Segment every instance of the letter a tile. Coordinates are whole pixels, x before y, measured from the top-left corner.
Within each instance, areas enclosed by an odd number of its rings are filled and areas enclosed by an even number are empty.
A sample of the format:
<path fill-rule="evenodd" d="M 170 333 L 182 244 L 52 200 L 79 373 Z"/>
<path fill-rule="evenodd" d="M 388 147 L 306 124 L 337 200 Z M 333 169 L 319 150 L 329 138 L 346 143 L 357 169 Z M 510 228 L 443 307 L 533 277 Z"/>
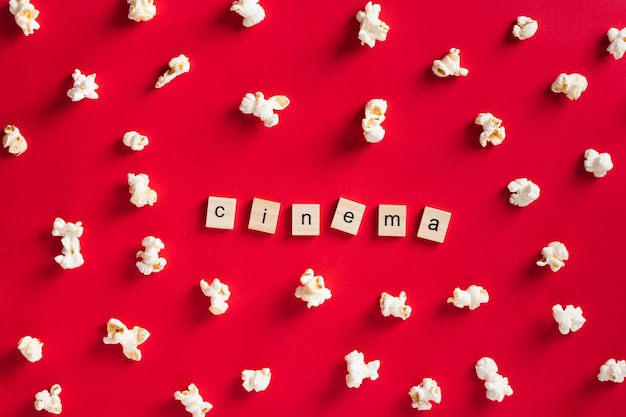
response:
<path fill-rule="evenodd" d="M 443 243 L 445 238 L 452 213 L 429 207 L 425 207 L 418 231 L 417 236 L 424 239 L 440 243 Z"/>

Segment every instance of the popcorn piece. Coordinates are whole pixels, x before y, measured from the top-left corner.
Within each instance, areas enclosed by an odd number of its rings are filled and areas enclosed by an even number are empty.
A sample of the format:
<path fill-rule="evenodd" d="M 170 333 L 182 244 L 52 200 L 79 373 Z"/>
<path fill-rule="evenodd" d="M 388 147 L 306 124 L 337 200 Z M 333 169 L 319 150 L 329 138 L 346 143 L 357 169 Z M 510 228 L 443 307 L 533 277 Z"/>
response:
<path fill-rule="evenodd" d="M 492 358 L 488 357 L 484 357 L 479 359 L 475 365 L 475 370 L 477 375 L 479 379 L 484 380 L 489 379 L 491 375 L 498 373 L 498 367 L 496 363 Z"/>
<path fill-rule="evenodd" d="M 309 268 L 304 272 L 300 278 L 301 286 L 297 287 L 294 295 L 306 302 L 308 308 L 319 306 L 327 300 L 331 298 L 332 295 L 330 289 L 326 288 L 323 276 L 315 276 L 313 269 Z"/>
<path fill-rule="evenodd" d="M 61 400 L 59 395 L 62 390 L 61 386 L 59 384 L 55 384 L 48 390 L 43 390 L 37 393 L 35 396 L 34 408 L 38 411 L 44 410 L 50 413 L 55 414 L 60 414 L 62 411 L 62 405 Z"/>
<path fill-rule="evenodd" d="M 286 96 L 282 95 L 273 96 L 266 100 L 262 92 L 256 92 L 255 94 L 247 93 L 242 100 L 238 110 L 245 114 L 252 114 L 261 119 L 266 127 L 272 127 L 278 124 L 279 120 L 279 115 L 273 112 L 276 110 L 283 110 L 290 104 L 290 100 Z"/>
<path fill-rule="evenodd" d="M 542 259 L 536 263 L 538 266 L 542 266 L 549 265 L 551 270 L 554 272 L 556 272 L 566 264 L 563 262 L 569 259 L 569 253 L 567 249 L 563 243 L 556 241 L 548 243 L 548 246 L 543 248 L 541 252 Z"/>
<path fill-rule="evenodd" d="M 531 181 L 526 178 L 519 178 L 509 183 L 507 187 L 512 194 L 509 198 L 509 203 L 519 207 L 523 207 L 527 206 L 539 198 L 540 194 L 540 188 Z"/>
<path fill-rule="evenodd" d="M 147 136 L 142 135 L 135 131 L 129 131 L 124 134 L 123 139 L 123 143 L 134 151 L 141 151 L 149 144 L 149 140 Z"/>
<path fill-rule="evenodd" d="M 243 26 L 248 27 L 254 26 L 264 20 L 266 16 L 265 10 L 263 8 L 259 3 L 259 0 L 237 0 L 232 3 L 230 10 L 235 12 L 240 15 L 243 19 Z"/>
<path fill-rule="evenodd" d="M 622 360 L 616 361 L 615 359 L 611 358 L 604 363 L 600 368 L 599 373 L 597 377 L 599 381 L 604 382 L 611 381 L 615 383 L 623 383 L 626 377 L 626 360 Z"/>
<path fill-rule="evenodd" d="M 153 0 L 127 0 L 127 2 L 130 6 L 129 9 L 128 18 L 136 22 L 147 21 L 151 20 L 156 14 L 156 6 Z"/>
<path fill-rule="evenodd" d="M 494 401 L 501 402 L 505 397 L 513 394 L 513 390 L 509 384 L 508 378 L 503 376 L 498 373 L 498 367 L 495 361 L 491 358 L 487 357 L 483 357 L 476 362 L 475 369 L 476 373 L 479 379 L 485 381 L 484 385 L 486 389 L 486 396 L 489 400 Z"/>
<path fill-rule="evenodd" d="M 374 381 L 379 377 L 378 371 L 380 366 L 380 361 L 376 360 L 369 362 L 366 364 L 364 360 L 364 354 L 355 350 L 354 350 L 344 357 L 347 363 L 347 368 L 348 374 L 346 377 L 346 383 L 349 388 L 359 388 L 361 385 L 364 379 L 368 378 Z"/>
<path fill-rule="evenodd" d="M 447 77 L 451 75 L 456 76 L 467 76 L 469 71 L 465 68 L 460 67 L 460 50 L 456 48 L 451 48 L 449 52 L 445 57 L 440 60 L 433 61 L 432 70 L 434 74 L 440 77 Z"/>
<path fill-rule="evenodd" d="M 209 285 L 203 278 L 200 282 L 201 289 L 204 295 L 210 298 L 211 305 L 208 310 L 215 315 L 220 315 L 226 312 L 229 306 L 226 301 L 230 298 L 231 293 L 228 286 L 220 281 L 217 277 Z"/>
<path fill-rule="evenodd" d="M 479 113 L 475 120 L 475 124 L 483 126 L 483 131 L 480 135 L 479 141 L 482 147 L 486 147 L 487 143 L 490 143 L 495 146 L 501 144 L 504 140 L 506 136 L 505 129 L 502 125 L 502 120 L 494 116 L 490 113 Z"/>
<path fill-rule="evenodd" d="M 401 291 L 398 297 L 395 297 L 385 292 L 382 293 L 380 299 L 380 305 L 381 311 L 384 317 L 392 316 L 396 317 L 401 318 L 405 321 L 410 315 L 413 309 L 409 306 L 405 305 L 407 298 L 405 291 Z"/>
<path fill-rule="evenodd" d="M 145 248 L 143 251 L 141 250 L 137 252 L 136 257 L 142 259 L 135 264 L 142 274 L 147 275 L 159 272 L 166 266 L 167 262 L 165 258 L 159 256 L 159 251 L 165 247 L 161 239 L 151 236 L 147 236 L 142 240 L 142 244 Z"/>
<path fill-rule="evenodd" d="M 76 69 L 72 75 L 74 82 L 73 87 L 67 91 L 67 95 L 74 103 L 85 98 L 92 99 L 98 99 L 99 95 L 96 91 L 99 87 L 97 83 L 95 82 L 96 74 L 86 75 L 82 74 L 79 69 Z"/>
<path fill-rule="evenodd" d="M 42 359 L 43 354 L 42 353 L 43 343 L 39 339 L 28 336 L 23 336 L 18 342 L 18 348 L 23 356 L 29 361 L 33 363 L 38 361 Z"/>
<path fill-rule="evenodd" d="M 3 143 L 3 147 L 8 149 L 9 153 L 16 156 L 20 155 L 27 150 L 28 146 L 26 140 L 17 127 L 13 125 L 7 125 L 4 129 Z"/>
<path fill-rule="evenodd" d="M 149 187 L 149 177 L 145 174 L 141 173 L 136 175 L 131 173 L 129 173 L 127 177 L 128 179 L 129 191 L 131 195 L 130 200 L 135 206 L 140 207 L 147 205 L 152 206 L 157 200 L 157 192 Z"/>
<path fill-rule="evenodd" d="M 513 28 L 512 33 L 515 37 L 521 40 L 527 39 L 535 35 L 535 34 L 538 29 L 538 22 L 530 17 L 524 16 L 518 16 L 516 26 L 515 24 Z"/>
<path fill-rule="evenodd" d="M 179 401 L 185 406 L 185 410 L 192 414 L 193 417 L 203 417 L 214 407 L 211 403 L 204 401 L 197 387 L 194 383 L 190 383 L 187 390 L 182 391 L 176 391 L 174 394 L 174 398 Z"/>
<path fill-rule="evenodd" d="M 586 89 L 588 87 L 588 83 L 586 77 L 580 74 L 574 73 L 571 74 L 561 73 L 552 84 L 551 90 L 556 93 L 564 93 L 571 100 L 577 100 Z"/>
<path fill-rule="evenodd" d="M 160 88 L 172 81 L 173 79 L 182 74 L 186 73 L 190 71 L 190 62 L 188 57 L 183 54 L 178 56 L 171 59 L 168 64 L 169 68 L 163 75 L 159 77 L 155 85 L 155 88 Z"/>
<path fill-rule="evenodd" d="M 599 178 L 603 177 L 614 167 L 610 154 L 606 153 L 599 153 L 593 149 L 586 149 L 584 156 L 585 158 L 584 163 L 584 167 L 587 172 L 593 173 L 594 177 Z"/>
<path fill-rule="evenodd" d="M 122 346 L 124 355 L 129 359 L 136 361 L 142 360 L 142 353 L 138 348 L 150 335 L 149 331 L 138 326 L 134 326 L 132 330 L 129 330 L 119 319 L 111 318 L 107 323 L 107 336 L 102 339 L 105 344 L 119 344 Z"/>
<path fill-rule="evenodd" d="M 367 142 L 372 143 L 380 142 L 384 138 L 385 130 L 381 125 L 384 121 L 386 119 L 385 114 L 387 110 L 387 101 L 383 99 L 372 99 L 365 105 L 365 116 L 362 120 L 362 127 L 364 136 Z"/>
<path fill-rule="evenodd" d="M 81 220 L 75 223 L 67 222 L 58 217 L 54 221 L 53 225 L 52 236 L 61 236 L 62 251 L 62 255 L 57 255 L 54 259 L 59 265 L 65 269 L 71 269 L 79 267 L 84 264 L 84 258 L 80 251 L 81 248 L 79 239 L 82 235 L 84 231 Z"/>
<path fill-rule="evenodd" d="M 419 385 L 411 387 L 409 394 L 412 400 L 412 407 L 421 410 L 428 410 L 432 409 L 432 402 L 439 404 L 442 398 L 441 389 L 435 380 L 430 378 L 424 378 Z"/>
<path fill-rule="evenodd" d="M 24 35 L 27 36 L 34 33 L 34 31 L 39 29 L 40 27 L 39 23 L 35 19 L 39 16 L 39 12 L 29 0 L 9 0 L 9 10 L 14 16 L 16 23 L 22 30 Z"/>
<path fill-rule="evenodd" d="M 377 41 L 385 41 L 390 27 L 379 18 L 381 7 L 379 4 L 373 4 L 370 0 L 366 5 L 364 10 L 357 12 L 356 18 L 359 23 L 360 21 L 360 29 L 358 33 L 358 38 L 361 42 L 361 46 L 367 44 L 370 48 L 374 47 Z"/>
<path fill-rule="evenodd" d="M 564 310 L 560 303 L 552 307 L 553 316 L 556 322 L 558 323 L 561 334 L 565 335 L 570 332 L 575 332 L 581 328 L 586 321 L 582 314 L 582 310 L 580 306 L 575 308 L 573 305 L 567 305 Z"/>
<path fill-rule="evenodd" d="M 253 390 L 256 392 L 265 391 L 269 385 L 271 377 L 271 373 L 269 368 L 263 368 L 260 370 L 246 370 L 242 371 L 241 377 L 243 382 L 242 385 L 246 391 L 250 392 Z"/>
<path fill-rule="evenodd" d="M 487 303 L 489 300 L 489 294 L 482 286 L 472 285 L 465 290 L 462 290 L 458 287 L 454 289 L 453 296 L 447 299 L 447 302 L 452 304 L 456 307 L 460 308 L 467 307 L 471 310 L 478 308 L 483 303 Z"/>
<path fill-rule="evenodd" d="M 621 59 L 626 51 L 626 27 L 619 30 L 616 28 L 612 28 L 607 32 L 607 36 L 610 43 L 608 47 L 607 46 L 607 51 L 613 55 L 614 59 Z"/>

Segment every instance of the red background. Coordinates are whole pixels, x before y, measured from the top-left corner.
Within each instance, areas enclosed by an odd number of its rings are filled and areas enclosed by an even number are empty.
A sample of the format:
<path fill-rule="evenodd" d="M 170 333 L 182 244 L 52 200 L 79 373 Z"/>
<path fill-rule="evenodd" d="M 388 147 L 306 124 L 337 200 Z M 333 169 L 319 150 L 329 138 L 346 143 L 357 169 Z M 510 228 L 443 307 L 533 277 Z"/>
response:
<path fill-rule="evenodd" d="M 41 29 L 25 38 L 5 5 L 0 12 L 0 125 L 16 124 L 29 141 L 29 150 L 17 158 L 1 152 L 0 180 L 0 403 L 5 416 L 34 416 L 34 393 L 61 383 L 64 416 L 186 416 L 173 394 L 194 381 L 216 416 L 280 415 L 315 416 L 414 415 L 407 392 L 425 376 L 437 379 L 444 397 L 429 416 L 622 415 L 626 402 L 626 386 L 597 382 L 598 369 L 608 358 L 626 358 L 623 260 L 626 109 L 626 61 L 616 61 L 606 52 L 608 28 L 626 25 L 626 4 L 619 1 L 416 2 L 383 1 L 381 18 L 391 26 L 387 41 L 361 47 L 355 15 L 366 1 L 316 2 L 262 0 L 268 18 L 255 27 L 245 29 L 227 1 L 158 1 L 155 19 L 139 24 L 127 19 L 128 5 L 123 1 L 36 1 Z M 65 272 L 52 259 L 61 251 L 60 239 L 50 235 L 56 217 L 83 222 L 83 267 Z M 121 347 L 102 344 L 109 317 L 147 328 L 153 335 L 141 346 L 144 358 L 136 364 L 122 356 Z M 237 108 L 244 93 L 287 94 L 292 104 L 280 114 L 280 125 L 270 129 Z M 473 368 L 477 358 L 493 356 L 516 392 L 501 403 L 489 402 Z M 355 349 L 381 362 L 380 378 L 355 389 L 346 388 L 344 355 Z M 453 212 L 446 242 L 437 245 L 414 237 L 425 204 Z M 409 238 L 380 238 L 375 235 L 378 204 L 407 204 Z M 235 197 L 238 203 L 235 231 L 219 231 L 203 227 L 208 195 Z M 373 97 L 388 100 L 385 140 L 377 144 L 365 144 L 360 127 L 364 104 Z M 246 230 L 250 205 L 254 196 L 283 203 L 275 236 Z M 322 231 L 319 237 L 291 237 L 290 205 L 294 203 L 321 203 Z M 357 237 L 329 229 L 337 199 L 342 196 L 368 205 Z M 293 296 L 302 272 L 310 267 L 323 276 L 334 297 L 312 310 Z M 160 274 L 143 277 L 133 264 L 143 236 L 160 236 L 168 264 Z M 485 110 L 503 119 L 508 135 L 502 146 L 480 148 L 474 117 Z M 212 316 L 198 281 L 218 277 L 231 286 L 230 308 L 224 316 Z M 135 208 L 129 201 L 126 174 L 147 172 L 159 199 L 153 207 Z M 580 305 L 588 321 L 579 332 L 562 337 L 550 313 L 555 303 Z M 445 304 L 455 286 L 484 285 L 492 301 L 471 312 Z M 97 75 L 100 99 L 73 103 L 66 97 L 74 68 Z M 508 205 L 507 183 L 526 176 L 542 187 L 540 199 L 524 209 Z M 585 74 L 590 86 L 577 102 L 552 93 L 549 86 L 560 72 Z M 406 321 L 381 316 L 377 302 L 382 290 L 396 295 L 405 289 L 414 314 Z M 541 248 L 554 239 L 566 243 L 572 257 L 558 274 L 536 266 Z M 459 47 L 467 78 L 439 79 L 429 68 L 452 47 Z M 582 155 L 589 146 L 612 155 L 616 168 L 600 180 L 583 171 Z M 158 91 L 152 87 L 170 59 L 182 52 L 190 58 L 192 70 Z M 271 367 L 273 377 L 267 392 L 246 393 L 241 386 L 241 370 Z M 44 341 L 44 358 L 29 364 L 16 349 L 18 339 L 28 334 Z M 522 43 L 509 34 L 520 13 L 539 20 L 539 32 Z M 123 146 L 121 136 L 130 129 L 149 135 L 150 145 L 138 154 Z"/>

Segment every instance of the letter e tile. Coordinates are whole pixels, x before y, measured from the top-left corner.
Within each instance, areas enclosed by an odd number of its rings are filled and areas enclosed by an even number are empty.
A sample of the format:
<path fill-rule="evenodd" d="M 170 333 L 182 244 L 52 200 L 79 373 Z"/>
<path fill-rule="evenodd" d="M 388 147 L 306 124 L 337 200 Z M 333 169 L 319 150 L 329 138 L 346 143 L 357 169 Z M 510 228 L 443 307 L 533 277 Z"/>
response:
<path fill-rule="evenodd" d="M 357 235 L 364 213 L 366 206 L 363 204 L 349 200 L 344 198 L 340 198 L 331 223 L 331 228 L 353 235 Z"/>

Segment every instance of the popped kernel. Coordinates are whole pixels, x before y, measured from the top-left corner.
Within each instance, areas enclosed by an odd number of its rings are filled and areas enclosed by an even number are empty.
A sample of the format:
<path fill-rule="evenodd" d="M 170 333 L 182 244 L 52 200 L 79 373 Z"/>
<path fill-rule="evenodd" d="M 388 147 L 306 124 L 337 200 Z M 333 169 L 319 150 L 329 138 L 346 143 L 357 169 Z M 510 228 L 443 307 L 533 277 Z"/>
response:
<path fill-rule="evenodd" d="M 358 38 L 361 42 L 361 46 L 366 44 L 371 48 L 375 47 L 376 41 L 385 41 L 390 27 L 380 19 L 381 6 L 379 4 L 375 4 L 369 1 L 366 5 L 364 10 L 358 11 L 356 17 L 357 20 L 360 24 L 360 29 L 358 33 Z"/>
<path fill-rule="evenodd" d="M 127 176 L 129 188 L 129 193 L 131 194 L 130 201 L 133 204 L 137 207 L 143 207 L 146 205 L 152 206 L 157 200 L 157 192 L 148 186 L 150 181 L 148 175 L 141 173 L 137 175 L 130 173 Z"/>
<path fill-rule="evenodd" d="M 510 182 L 507 187 L 511 194 L 509 198 L 509 203 L 516 206 L 521 207 L 527 206 L 538 199 L 540 195 L 540 187 L 526 178 L 519 178 Z"/>
<path fill-rule="evenodd" d="M 30 336 L 23 336 L 18 342 L 18 349 L 21 353 L 29 362 L 33 363 L 38 361 L 42 359 L 43 354 L 42 350 L 43 344 L 38 338 L 34 338 Z"/>
<path fill-rule="evenodd" d="M 457 48 L 451 48 L 448 54 L 440 60 L 433 61 L 432 69 L 433 73 L 439 77 L 457 76 L 467 76 L 469 72 L 467 68 L 462 68 L 460 65 L 460 50 Z"/>
<path fill-rule="evenodd" d="M 153 0 L 126 0 L 129 5 L 129 9 L 128 18 L 136 22 L 147 21 L 151 20 L 156 14 L 156 6 Z"/>
<path fill-rule="evenodd" d="M 259 0 L 236 0 L 231 4 L 230 10 L 235 12 L 240 15 L 243 19 L 243 26 L 248 27 L 254 26 L 264 20 L 266 16 L 266 13 L 263 7 L 259 4 Z"/>
<path fill-rule="evenodd" d="M 482 147 L 486 147 L 488 142 L 495 146 L 501 144 L 506 137 L 505 129 L 502 125 L 502 120 L 487 112 L 488 113 L 479 113 L 474 122 L 477 125 L 481 125 L 484 131 L 480 134 L 479 141 Z"/>
<path fill-rule="evenodd" d="M 539 266 L 544 266 L 549 265 L 550 269 L 554 272 L 556 272 L 565 265 L 565 261 L 569 259 L 569 252 L 564 244 L 557 241 L 549 242 L 548 246 L 544 247 L 541 252 L 542 259 L 535 263 Z"/>
<path fill-rule="evenodd" d="M 142 135 L 135 131 L 129 131 L 124 134 L 123 139 L 123 144 L 135 151 L 141 151 L 149 144 L 149 140 L 147 136 Z"/>
<path fill-rule="evenodd" d="M 112 317 L 107 323 L 107 336 L 102 339 L 105 344 L 119 344 L 122 346 L 124 355 L 129 359 L 136 361 L 142 360 L 142 353 L 137 347 L 147 340 L 150 335 L 149 331 L 136 325 L 132 329 L 128 329 L 126 325 L 119 320 Z"/>
<path fill-rule="evenodd" d="M 513 28 L 512 33 L 515 37 L 521 40 L 524 40 L 534 36 L 538 29 L 538 22 L 530 17 L 524 16 L 518 16 L 516 23 Z"/>
<path fill-rule="evenodd" d="M 273 112 L 276 110 L 283 110 L 290 104 L 290 100 L 285 95 L 277 95 L 265 100 L 263 92 L 256 92 L 255 94 L 247 93 L 243 98 L 238 109 L 244 114 L 252 114 L 261 119 L 266 127 L 272 127 L 278 124 L 279 120 L 279 115 Z"/>
<path fill-rule="evenodd" d="M 35 396 L 34 408 L 38 411 L 44 410 L 50 413 L 55 414 L 61 414 L 62 410 L 62 403 L 60 398 L 60 394 L 62 390 L 61 386 L 59 384 L 55 384 L 48 390 L 43 390 L 37 393 Z"/>
<path fill-rule="evenodd" d="M 72 88 L 67 91 L 67 95 L 74 103 L 85 98 L 92 99 L 98 99 L 99 95 L 96 91 L 100 86 L 95 82 L 96 74 L 85 75 L 78 69 L 76 69 L 72 75 L 74 83 Z"/>
<path fill-rule="evenodd" d="M 28 147 L 27 141 L 21 133 L 18 127 L 14 125 L 8 125 L 4 128 L 3 143 L 3 147 L 8 149 L 8 152 L 13 155 L 18 156 L 25 152 Z"/>
<path fill-rule="evenodd" d="M 567 74 L 562 72 L 555 80 L 551 86 L 551 90 L 556 93 L 563 93 L 571 100 L 577 100 L 588 87 L 588 82 L 585 76 L 577 73 Z"/>
<path fill-rule="evenodd" d="M 604 382 L 610 381 L 616 383 L 623 383 L 626 377 L 626 360 L 620 360 L 618 361 L 612 358 L 604 363 L 600 368 L 599 373 L 597 377 L 599 381 Z"/>
<path fill-rule="evenodd" d="M 167 84 L 180 75 L 181 75 L 190 71 L 190 62 L 188 57 L 181 53 L 180 55 L 171 59 L 168 63 L 168 69 L 163 75 L 159 76 L 155 85 L 155 88 L 160 88 Z"/>
<path fill-rule="evenodd" d="M 611 157 L 611 155 L 605 152 L 600 153 L 595 150 L 590 148 L 585 151 L 584 158 L 584 167 L 587 172 L 593 173 L 594 177 L 599 178 L 604 177 L 614 166 Z"/>
<path fill-rule="evenodd" d="M 151 236 L 147 236 L 142 241 L 142 245 L 146 248 L 137 252 L 136 257 L 142 259 L 136 262 L 136 265 L 139 271 L 144 275 L 148 275 L 159 272 L 166 266 L 167 260 L 159 255 L 160 250 L 164 249 L 165 246 L 161 239 Z"/>
<path fill-rule="evenodd" d="M 483 357 L 476 362 L 475 367 L 476 374 L 480 380 L 485 381 L 484 385 L 486 390 L 486 397 L 492 401 L 502 402 L 505 397 L 513 395 L 513 390 L 509 383 L 508 378 L 503 376 L 498 373 L 498 367 L 495 361 L 489 357 Z"/>
<path fill-rule="evenodd" d="M 563 305 L 557 304 L 552 307 L 553 316 L 558 325 L 559 330 L 561 334 L 565 335 L 571 332 L 577 332 L 587 320 L 583 317 L 583 313 L 581 307 L 575 307 L 572 305 L 567 305 L 564 310 Z"/>
<path fill-rule="evenodd" d="M 242 385 L 246 391 L 250 392 L 253 390 L 257 392 L 263 391 L 267 389 L 270 383 L 271 377 L 271 373 L 270 369 L 266 367 L 259 370 L 244 370 L 241 375 L 242 381 Z"/>
<path fill-rule="evenodd" d="M 210 298 L 211 307 L 209 307 L 209 311 L 215 315 L 220 315 L 226 312 L 229 306 L 226 301 L 230 298 L 231 293 L 228 286 L 220 281 L 217 277 L 210 284 L 202 278 L 199 284 L 204 295 Z"/>
<path fill-rule="evenodd" d="M 349 388 L 359 388 L 361 385 L 364 379 L 376 380 L 379 376 L 378 372 L 380 365 L 380 361 L 376 360 L 365 363 L 364 358 L 364 354 L 356 350 L 354 350 L 344 357 L 347 364 L 347 369 L 348 373 L 346 376 L 346 383 Z"/>
<path fill-rule="evenodd" d="M 384 292 L 381 294 L 379 302 L 382 313 L 384 317 L 392 316 L 400 318 L 405 321 L 410 315 L 412 311 L 411 307 L 405 304 L 407 299 L 406 291 L 401 291 L 399 295 L 396 297 Z"/>
<path fill-rule="evenodd" d="M 62 218 L 56 217 L 53 224 L 52 236 L 57 236 L 61 237 L 62 250 L 62 254 L 56 256 L 54 259 L 63 269 L 73 269 L 79 267 L 84 264 L 84 257 L 80 251 L 81 247 L 79 238 L 83 235 L 84 229 L 81 221 L 75 222 L 77 223 L 65 222 Z"/>
<path fill-rule="evenodd" d="M 420 384 L 410 388 L 409 395 L 412 401 L 412 407 L 421 411 L 424 410 L 428 410 L 432 409 L 432 403 L 440 404 L 442 397 L 441 388 L 438 386 L 437 381 L 431 378 L 424 378 Z"/>
<path fill-rule="evenodd" d="M 29 0 L 9 0 L 9 10 L 14 16 L 16 24 L 19 26 L 25 36 L 28 36 L 34 33 L 34 31 L 40 29 L 40 25 L 36 20 L 39 15 L 39 11 L 35 7 Z"/>
<path fill-rule="evenodd" d="M 610 43 L 608 47 L 607 46 L 607 51 L 613 55 L 614 59 L 621 59 L 624 55 L 626 51 L 626 28 L 619 29 L 615 28 L 610 28 L 607 34 L 608 39 Z"/>
<path fill-rule="evenodd" d="M 203 417 L 214 407 L 211 403 L 204 401 L 197 387 L 194 383 L 188 385 L 187 390 L 182 391 L 176 391 L 174 394 L 174 398 L 179 401 L 185 406 L 185 410 L 192 414 L 192 417 Z"/>
<path fill-rule="evenodd" d="M 362 120 L 362 127 L 364 136 L 367 142 L 372 143 L 380 142 L 385 137 L 385 130 L 382 125 L 386 118 L 385 114 L 388 106 L 386 100 L 382 99 L 372 99 L 365 105 L 365 116 Z"/>
<path fill-rule="evenodd" d="M 307 308 L 316 307 L 322 304 L 332 296 L 330 289 L 326 288 L 323 276 L 315 276 L 313 269 L 309 268 L 300 276 L 300 281 L 302 285 L 297 287 L 294 295 L 307 303 Z"/>
<path fill-rule="evenodd" d="M 477 309 L 480 305 L 489 301 L 489 293 L 482 286 L 472 285 L 465 290 L 463 290 L 458 287 L 454 289 L 453 296 L 447 299 L 447 303 L 452 303 L 456 307 L 460 308 L 467 307 L 471 310 Z"/>

